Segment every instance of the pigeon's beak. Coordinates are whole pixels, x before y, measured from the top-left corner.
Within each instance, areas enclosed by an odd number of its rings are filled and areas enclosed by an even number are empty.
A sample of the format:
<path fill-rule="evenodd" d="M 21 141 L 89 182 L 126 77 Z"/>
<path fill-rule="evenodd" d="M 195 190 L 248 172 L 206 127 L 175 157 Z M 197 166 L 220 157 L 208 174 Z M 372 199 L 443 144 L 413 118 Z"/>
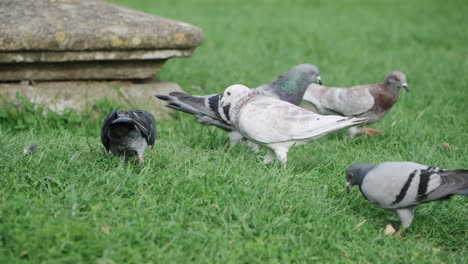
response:
<path fill-rule="evenodd" d="M 408 84 L 405 82 L 400 85 L 407 91 L 405 92 L 409 92 Z"/>
<path fill-rule="evenodd" d="M 318 84 L 321 85 L 322 85 L 322 82 L 320 76 L 317 76 Z"/>
<path fill-rule="evenodd" d="M 348 181 L 347 184 L 346 189 L 347 193 L 350 193 L 352 185 L 351 186 L 351 181 Z"/>

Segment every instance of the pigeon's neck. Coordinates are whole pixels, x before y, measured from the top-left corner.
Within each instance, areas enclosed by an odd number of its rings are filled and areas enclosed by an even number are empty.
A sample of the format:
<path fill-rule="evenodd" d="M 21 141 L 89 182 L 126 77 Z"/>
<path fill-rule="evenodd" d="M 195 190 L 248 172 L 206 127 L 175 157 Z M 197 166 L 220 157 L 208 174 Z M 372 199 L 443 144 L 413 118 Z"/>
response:
<path fill-rule="evenodd" d="M 376 106 L 375 112 L 386 112 L 390 109 L 391 109 L 398 99 L 399 95 L 399 92 L 398 87 L 392 84 L 382 83 L 373 87 L 375 88 L 371 90 L 371 92 L 375 100 L 375 108 Z"/>
<path fill-rule="evenodd" d="M 399 93 L 399 89 L 397 84 L 393 83 L 388 82 L 390 81 L 384 80 L 385 81 L 378 86 L 381 87 L 382 93 L 383 93 L 389 96 L 394 96 L 392 97 L 398 98 Z"/>
<path fill-rule="evenodd" d="M 238 116 L 240 111 L 245 104 L 257 96 L 257 94 L 253 92 L 251 92 L 247 94 L 247 95 L 240 98 L 231 104 L 231 106 L 229 110 L 229 117 L 230 121 L 233 125 L 237 127 Z"/>
<path fill-rule="evenodd" d="M 364 179 L 368 172 L 374 168 L 376 166 L 369 164 L 360 164 L 359 167 L 354 169 L 353 172 L 353 177 L 351 181 L 352 186 L 353 185 L 358 185 L 360 189 Z"/>
<path fill-rule="evenodd" d="M 365 175 L 357 175 L 359 176 L 355 176 L 353 179 L 353 185 L 357 185 L 361 191 L 362 193 L 362 183 L 365 177 Z"/>
<path fill-rule="evenodd" d="M 279 78 L 271 84 L 276 94 L 278 94 L 280 100 L 281 100 L 297 105 L 299 105 L 310 82 L 309 82 L 299 74 L 292 76 L 284 75 Z"/>

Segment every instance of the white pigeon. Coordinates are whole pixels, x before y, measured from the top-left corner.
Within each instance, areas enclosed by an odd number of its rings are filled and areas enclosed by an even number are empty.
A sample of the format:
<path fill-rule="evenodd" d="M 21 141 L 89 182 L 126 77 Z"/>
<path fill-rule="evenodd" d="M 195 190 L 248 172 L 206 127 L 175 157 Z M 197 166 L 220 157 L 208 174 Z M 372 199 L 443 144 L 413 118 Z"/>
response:
<path fill-rule="evenodd" d="M 271 162 L 275 157 L 282 162 L 283 167 L 286 167 L 287 159 L 287 155 L 289 148 L 295 145 L 301 145 L 337 130 L 363 123 L 368 118 L 362 118 L 346 117 L 334 115 L 323 116 L 299 107 L 290 103 L 273 98 L 256 94 L 244 85 L 236 84 L 225 89 L 223 96 L 220 102 L 220 113 L 222 118 L 228 123 L 234 126 L 243 136 L 256 143 L 266 146 L 269 150 L 265 158 L 265 163 Z M 230 111 L 223 111 L 226 107 Z"/>
<path fill-rule="evenodd" d="M 232 146 L 240 142 L 245 142 L 254 152 L 258 152 L 258 146 L 249 141 L 245 141 L 240 133 L 235 130 L 233 126 L 226 122 L 221 118 L 220 111 L 219 102 L 223 94 L 215 94 L 200 96 L 189 95 L 181 92 L 172 92 L 168 95 L 156 95 L 157 98 L 168 102 L 167 107 L 179 111 L 185 112 L 194 116 L 198 122 L 204 125 L 213 125 L 226 131 L 230 132 L 229 138 Z M 312 83 L 322 84 L 320 77 L 320 71 L 317 66 L 310 64 L 301 64 L 294 67 L 280 76 L 275 81 L 260 86 L 252 90 L 259 94 L 276 98 L 296 105 L 300 105 L 307 87 Z M 228 107 L 221 110 L 222 112 L 229 111 Z"/>
<path fill-rule="evenodd" d="M 408 228 L 412 222 L 414 217 L 413 209 L 419 204 L 437 200 L 447 199 L 452 195 L 461 195 L 468 196 L 468 170 L 444 170 L 434 167 L 411 162 L 385 162 L 375 165 L 364 163 L 357 163 L 348 168 L 346 174 L 348 193 L 353 185 L 358 185 L 361 192 L 365 198 L 377 206 L 384 209 L 389 210 L 396 211 L 404 228 Z"/>

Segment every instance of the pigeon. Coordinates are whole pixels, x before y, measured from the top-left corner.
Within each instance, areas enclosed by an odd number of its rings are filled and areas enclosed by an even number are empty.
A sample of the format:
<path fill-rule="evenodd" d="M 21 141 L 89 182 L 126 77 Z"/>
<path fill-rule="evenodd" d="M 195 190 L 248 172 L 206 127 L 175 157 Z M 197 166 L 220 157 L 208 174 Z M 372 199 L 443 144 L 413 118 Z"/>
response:
<path fill-rule="evenodd" d="M 38 145 L 34 144 L 32 144 L 27 146 L 23 149 L 23 153 L 26 155 L 33 153 L 39 150 L 40 149 Z"/>
<path fill-rule="evenodd" d="M 109 114 L 104 120 L 101 131 L 101 140 L 107 152 L 109 151 L 115 155 L 125 157 L 130 156 L 134 156 L 138 157 L 140 163 L 144 163 L 144 152 L 148 146 L 154 146 L 157 134 L 156 130 L 154 117 L 148 112 L 141 110 L 118 110 L 116 109 Z"/>
<path fill-rule="evenodd" d="M 202 96 L 194 96 L 179 92 L 173 92 L 168 95 L 156 95 L 157 98 L 169 102 L 166 106 L 169 108 L 184 112 L 191 114 L 196 118 L 198 122 L 204 125 L 213 125 L 226 131 L 231 132 L 230 137 L 231 145 L 235 145 L 243 139 L 243 136 L 235 130 L 233 126 L 223 120 L 220 113 L 219 103 L 223 95 L 221 94 L 214 94 Z M 253 89 L 255 93 L 276 98 L 297 105 L 301 103 L 305 91 L 311 83 L 317 83 L 321 84 L 320 73 L 319 69 L 315 65 L 309 64 L 300 64 L 280 76 L 271 83 L 263 85 Z M 222 111 L 228 112 L 230 108 L 226 107 Z"/>
<path fill-rule="evenodd" d="M 380 120 L 391 109 L 398 99 L 399 95 L 399 88 L 402 87 L 408 92 L 408 86 L 405 74 L 399 71 L 392 71 L 387 75 L 382 83 L 356 86 L 348 88 L 343 88 L 327 87 L 315 84 L 310 85 L 304 95 L 304 100 L 312 103 L 317 113 L 325 115 L 339 115 L 361 117 L 369 117 L 367 124 L 371 124 Z M 348 139 L 351 139 L 358 134 L 364 134 L 373 135 L 380 132 L 379 130 L 370 128 L 360 128 L 354 127 L 349 130 Z"/>
<path fill-rule="evenodd" d="M 220 109 L 226 109 L 228 106 L 229 112 L 221 111 L 220 114 L 224 121 L 231 125 L 244 136 L 251 141 L 266 146 L 269 150 L 265 159 L 265 164 L 270 162 L 276 157 L 286 167 L 287 159 L 287 155 L 289 148 L 295 145 L 301 145 L 337 130 L 366 122 L 367 118 L 361 118 L 337 116 L 323 116 L 307 110 L 290 103 L 271 97 L 261 95 L 256 93 L 244 85 L 237 84 L 228 87 L 224 92 L 222 99 L 220 101 Z"/>
<path fill-rule="evenodd" d="M 459 195 L 468 196 L 468 170 L 446 170 L 431 166 L 424 165 L 412 162 L 385 162 L 375 165 L 363 163 L 355 163 L 346 170 L 347 188 L 348 194 L 353 185 L 358 185 L 361 192 L 365 198 L 377 206 L 384 209 L 394 211 L 398 214 L 402 228 L 408 228 L 412 223 L 414 216 L 413 208 L 420 204 L 433 201 L 446 199 L 453 195 Z"/>

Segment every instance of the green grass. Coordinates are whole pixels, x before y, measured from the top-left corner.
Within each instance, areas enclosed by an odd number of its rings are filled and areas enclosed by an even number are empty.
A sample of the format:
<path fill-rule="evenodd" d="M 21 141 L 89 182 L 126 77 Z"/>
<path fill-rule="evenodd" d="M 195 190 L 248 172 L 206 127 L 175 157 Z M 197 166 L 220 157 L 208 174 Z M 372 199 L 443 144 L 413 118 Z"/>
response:
<path fill-rule="evenodd" d="M 192 23 L 204 29 L 206 39 L 190 59 L 172 59 L 163 68 L 159 78 L 177 82 L 188 92 L 201 94 L 217 92 L 234 83 L 242 83 L 252 87 L 271 81 L 279 74 L 300 63 L 314 63 L 320 67 L 325 84 L 342 86 L 380 81 L 390 70 L 397 69 L 406 72 L 411 93 L 404 93 L 390 113 L 375 126 L 385 132 L 374 138 L 359 138 L 349 143 L 343 140 L 344 132 L 290 151 L 288 167 L 285 171 L 278 164 L 264 166 L 260 157 L 241 147 L 229 148 L 226 134 L 216 129 L 200 126 L 188 115 L 175 113 L 175 120 L 158 122 L 159 140 L 154 149 L 147 152 L 144 166 L 135 162 L 121 163 L 116 159 L 105 155 L 98 136 L 102 118 L 112 106 L 104 102 L 84 113 L 67 112 L 64 116 L 50 113 L 44 118 L 41 110 L 28 103 L 0 110 L 0 262 L 63 263 L 208 263 L 239 262 L 243 263 L 332 262 L 389 262 L 468 263 L 468 210 L 466 197 L 456 197 L 447 202 L 426 204 L 417 208 L 415 221 L 404 239 L 383 235 L 383 227 L 395 217 L 392 213 L 372 207 L 355 188 L 348 196 L 345 191 L 344 171 L 352 162 L 363 161 L 375 163 L 390 160 L 408 160 L 448 168 L 468 168 L 468 33 L 468 3 L 464 1 L 293 1 L 200 1 L 146 1 L 114 0 L 119 3 L 151 13 Z M 22 155 L 22 149 L 31 142 L 41 146 L 41 150 L 30 155 Z M 457 149 L 445 150 L 439 146 L 446 141 Z"/>

